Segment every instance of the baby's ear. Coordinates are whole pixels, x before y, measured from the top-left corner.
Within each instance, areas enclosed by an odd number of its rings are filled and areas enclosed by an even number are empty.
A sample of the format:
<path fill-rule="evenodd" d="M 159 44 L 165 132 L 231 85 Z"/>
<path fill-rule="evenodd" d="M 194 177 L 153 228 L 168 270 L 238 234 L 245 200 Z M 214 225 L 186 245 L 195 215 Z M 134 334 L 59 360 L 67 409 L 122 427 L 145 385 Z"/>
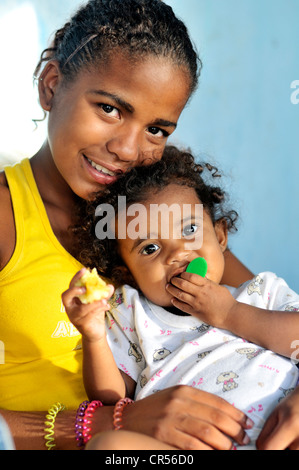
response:
<path fill-rule="evenodd" d="M 217 220 L 214 227 L 215 229 L 216 236 L 217 238 L 222 251 L 223 252 L 226 250 L 228 242 L 228 233 L 227 222 L 225 218 L 220 218 L 222 219 Z"/>
<path fill-rule="evenodd" d="M 122 285 L 126 284 L 137 289 L 138 289 L 138 287 L 132 275 L 126 266 L 119 266 L 113 270 L 113 277 L 117 282 L 118 284 Z"/>

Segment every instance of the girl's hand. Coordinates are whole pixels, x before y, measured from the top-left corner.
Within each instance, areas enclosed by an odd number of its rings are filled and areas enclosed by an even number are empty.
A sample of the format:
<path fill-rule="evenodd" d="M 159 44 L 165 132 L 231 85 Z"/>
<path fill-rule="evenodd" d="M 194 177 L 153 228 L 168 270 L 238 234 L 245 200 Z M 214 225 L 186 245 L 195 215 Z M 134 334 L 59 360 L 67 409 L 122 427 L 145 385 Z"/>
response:
<path fill-rule="evenodd" d="M 195 450 L 208 449 L 229 450 L 233 448 L 233 442 L 246 446 L 250 441 L 245 429 L 250 429 L 254 424 L 245 414 L 221 398 L 194 388 L 186 386 L 176 386 L 156 393 L 125 408 L 123 415 L 123 425 L 125 430 L 133 431 L 151 436 L 173 447 L 184 450 Z"/>
<path fill-rule="evenodd" d="M 268 419 L 257 441 L 257 448 L 261 450 L 299 450 L 299 387 L 298 387 L 290 394 L 277 406 Z"/>
<path fill-rule="evenodd" d="M 111 289 L 107 298 L 88 304 L 82 304 L 78 297 L 85 292 L 85 288 L 75 286 L 76 282 L 81 278 L 84 272 L 84 268 L 73 277 L 70 283 L 69 289 L 62 294 L 62 301 L 65 307 L 69 319 L 85 339 L 92 342 L 101 340 L 105 335 L 105 313 L 110 307 L 108 300 L 113 294 L 115 288 L 111 285 Z"/>
<path fill-rule="evenodd" d="M 173 297 L 173 305 L 184 312 L 197 317 L 204 322 L 215 327 L 222 328 L 226 328 L 230 321 L 231 315 L 234 315 L 234 310 L 238 304 L 227 288 L 211 281 L 196 274 L 184 272 L 178 277 L 172 278 L 171 283 L 167 285 L 166 289 Z"/>

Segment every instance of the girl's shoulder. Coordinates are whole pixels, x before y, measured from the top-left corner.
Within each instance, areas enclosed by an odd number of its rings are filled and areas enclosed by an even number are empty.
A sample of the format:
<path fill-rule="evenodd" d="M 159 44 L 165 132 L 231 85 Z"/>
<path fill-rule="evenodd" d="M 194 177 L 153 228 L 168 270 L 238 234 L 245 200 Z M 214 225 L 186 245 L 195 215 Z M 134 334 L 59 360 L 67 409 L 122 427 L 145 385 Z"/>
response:
<path fill-rule="evenodd" d="M 8 186 L 4 172 L 0 172 L 0 198 L 1 202 L 0 207 L 0 272 L 8 262 L 14 250 L 15 240 L 15 231 L 14 218 L 10 194 Z"/>
<path fill-rule="evenodd" d="M 4 171 L 0 173 L 0 200 L 1 198 L 0 212 L 1 216 L 2 214 L 4 215 L 6 211 L 10 208 L 11 210 L 11 202 L 10 193 L 7 181 L 5 175 Z"/>
<path fill-rule="evenodd" d="M 6 187 L 8 189 L 7 181 L 6 180 L 5 173 L 4 171 L 0 171 L 0 189 L 2 189 L 2 187 Z"/>

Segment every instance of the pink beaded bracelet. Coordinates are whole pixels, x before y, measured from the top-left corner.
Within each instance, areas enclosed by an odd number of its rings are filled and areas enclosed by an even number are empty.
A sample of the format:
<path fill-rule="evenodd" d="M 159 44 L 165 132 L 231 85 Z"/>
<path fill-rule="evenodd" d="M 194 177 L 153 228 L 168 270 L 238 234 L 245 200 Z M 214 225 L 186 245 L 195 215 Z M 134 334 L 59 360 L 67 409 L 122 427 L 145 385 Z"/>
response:
<path fill-rule="evenodd" d="M 92 401 L 87 407 L 84 415 L 83 422 L 83 429 L 82 433 L 83 437 L 83 442 L 85 446 L 87 443 L 91 438 L 91 428 L 92 420 L 94 413 L 96 409 L 103 406 L 103 403 L 100 401 Z"/>
<path fill-rule="evenodd" d="M 83 431 L 84 420 L 85 412 L 87 408 L 90 403 L 90 401 L 83 401 L 78 408 L 76 416 L 75 427 L 75 434 L 78 448 L 82 448 L 84 446 Z"/>
<path fill-rule="evenodd" d="M 114 409 L 113 420 L 114 430 L 119 430 L 123 428 L 123 425 L 121 424 L 122 420 L 123 411 L 126 406 L 132 403 L 134 403 L 134 401 L 128 398 L 124 398 L 119 400 L 116 404 Z"/>

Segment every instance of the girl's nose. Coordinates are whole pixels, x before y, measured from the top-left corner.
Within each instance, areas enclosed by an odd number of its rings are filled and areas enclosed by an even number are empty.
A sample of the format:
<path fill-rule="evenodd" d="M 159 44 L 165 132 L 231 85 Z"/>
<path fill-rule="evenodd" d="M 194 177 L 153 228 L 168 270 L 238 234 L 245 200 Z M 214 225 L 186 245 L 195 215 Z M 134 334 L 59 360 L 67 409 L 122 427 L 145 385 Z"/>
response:
<path fill-rule="evenodd" d="M 115 155 L 120 161 L 134 163 L 138 162 L 141 158 L 141 153 L 139 141 L 137 135 L 129 129 L 125 130 L 125 128 L 122 132 L 114 136 L 110 140 L 107 144 L 107 148 L 110 153 Z"/>

